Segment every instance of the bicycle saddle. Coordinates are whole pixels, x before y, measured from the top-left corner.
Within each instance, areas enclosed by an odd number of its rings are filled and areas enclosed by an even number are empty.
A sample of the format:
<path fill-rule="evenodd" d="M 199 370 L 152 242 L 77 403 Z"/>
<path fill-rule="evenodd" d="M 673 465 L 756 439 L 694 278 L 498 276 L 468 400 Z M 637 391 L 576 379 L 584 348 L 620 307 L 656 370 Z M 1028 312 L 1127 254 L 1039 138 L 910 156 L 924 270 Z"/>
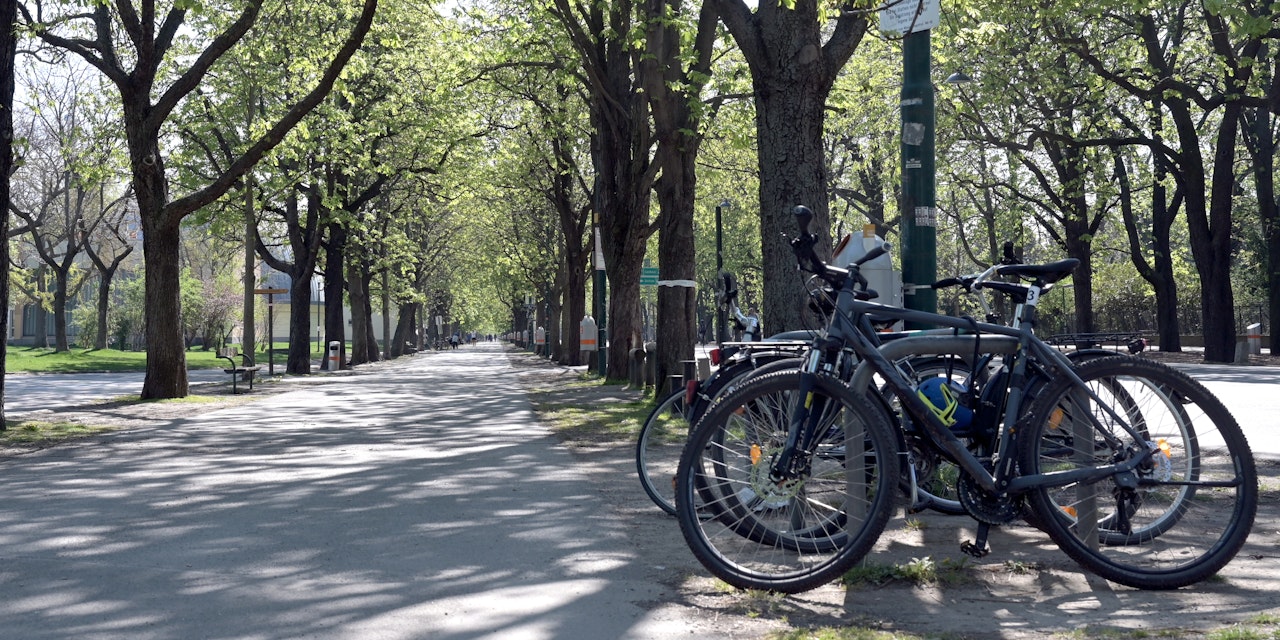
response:
<path fill-rule="evenodd" d="M 996 273 L 1001 276 L 1013 276 L 1026 279 L 1040 279 L 1046 284 L 1052 284 L 1068 276 L 1079 264 L 1079 259 L 1069 258 L 1047 264 L 1033 265 L 1026 264 L 1004 265 L 998 268 Z"/>

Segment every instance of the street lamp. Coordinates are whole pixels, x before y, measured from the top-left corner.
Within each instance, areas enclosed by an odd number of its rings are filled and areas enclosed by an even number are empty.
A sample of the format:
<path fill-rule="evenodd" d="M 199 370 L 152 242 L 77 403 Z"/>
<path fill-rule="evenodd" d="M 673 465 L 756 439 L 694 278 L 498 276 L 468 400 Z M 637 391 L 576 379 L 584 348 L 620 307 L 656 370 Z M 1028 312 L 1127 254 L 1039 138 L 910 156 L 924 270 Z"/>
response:
<path fill-rule="evenodd" d="M 726 198 L 715 207 L 716 267 L 716 278 L 720 281 L 720 274 L 723 269 L 723 245 L 722 210 L 729 210 L 732 205 Z M 726 339 L 727 312 L 723 304 L 717 301 L 716 308 L 716 344 L 722 344 Z"/>

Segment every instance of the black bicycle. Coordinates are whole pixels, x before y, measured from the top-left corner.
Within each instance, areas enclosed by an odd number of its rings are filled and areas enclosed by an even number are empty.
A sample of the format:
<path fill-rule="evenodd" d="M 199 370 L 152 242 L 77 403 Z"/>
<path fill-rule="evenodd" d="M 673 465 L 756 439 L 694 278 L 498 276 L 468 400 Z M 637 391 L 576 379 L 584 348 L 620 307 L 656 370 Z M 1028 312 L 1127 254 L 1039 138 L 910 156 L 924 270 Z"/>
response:
<path fill-rule="evenodd" d="M 909 454 L 895 446 L 889 410 L 867 390 L 878 377 L 928 443 L 961 471 L 955 485 L 959 501 L 978 523 L 977 538 L 962 545 L 967 554 L 986 555 L 989 527 L 1018 520 L 1025 512 L 1071 557 L 1087 569 L 1116 582 L 1140 588 L 1175 588 L 1204 580 L 1231 560 L 1246 540 L 1257 508 L 1257 477 L 1248 444 L 1231 414 L 1200 384 L 1171 368 L 1130 356 L 1098 358 L 1077 365 L 1035 336 L 1036 305 L 1044 288 L 1068 276 L 1078 263 L 1074 259 L 1039 265 L 999 265 L 997 275 L 1025 280 L 1029 286 L 1014 327 L 885 306 L 867 301 L 857 262 L 846 270 L 824 264 L 813 252 L 814 238 L 807 232 L 808 210 L 799 207 L 800 234 L 792 244 L 801 268 L 826 280 L 837 293 L 837 311 L 798 372 L 771 374 L 743 384 L 714 405 L 697 425 L 683 454 L 677 479 L 677 510 L 683 535 L 696 556 L 714 574 L 737 587 L 796 592 L 815 587 L 845 572 L 871 548 L 894 509 L 894 486 Z M 993 443 L 989 450 L 974 451 L 952 430 L 946 413 L 894 364 L 901 358 L 933 354 L 999 357 L 999 374 L 979 393 L 999 409 L 982 414 Z M 868 319 L 873 315 L 950 328 L 953 335 L 930 335 L 891 341 L 881 348 Z M 836 374 L 852 358 L 859 363 L 848 385 Z M 877 248 L 864 261 L 884 253 Z"/>

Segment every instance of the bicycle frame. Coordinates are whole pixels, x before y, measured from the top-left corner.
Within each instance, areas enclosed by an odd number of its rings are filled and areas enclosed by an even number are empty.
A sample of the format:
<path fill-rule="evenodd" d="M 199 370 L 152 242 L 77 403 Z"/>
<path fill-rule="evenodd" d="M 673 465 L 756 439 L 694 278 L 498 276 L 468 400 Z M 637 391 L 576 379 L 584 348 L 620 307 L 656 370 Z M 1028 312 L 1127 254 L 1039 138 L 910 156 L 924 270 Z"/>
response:
<path fill-rule="evenodd" d="M 857 299 L 855 287 L 857 265 L 853 265 L 841 284 L 834 313 L 826 335 L 815 340 L 813 350 L 803 366 L 800 389 L 808 410 L 812 403 L 813 377 L 835 365 L 824 354 L 851 349 L 860 361 L 853 380 L 869 380 L 871 373 L 879 374 L 889 385 L 907 413 L 920 424 L 937 445 L 984 489 L 997 494 L 1019 494 L 1043 487 L 1060 486 L 1077 482 L 1090 483 L 1118 474 L 1132 472 L 1150 457 L 1149 451 L 1123 462 L 1106 466 L 1040 474 L 1018 476 L 1015 466 L 1016 433 L 1014 429 L 1022 404 L 1028 355 L 1052 364 L 1087 396 L 1101 407 L 1135 439 L 1141 441 L 1141 436 L 1077 377 L 1067 357 L 1034 336 L 1035 310 L 1043 284 L 1039 279 L 1031 285 L 1026 302 L 1019 306 L 1017 328 L 890 306 Z M 980 341 L 984 335 L 1014 339 L 1007 401 L 997 440 L 995 470 L 990 472 L 967 448 L 926 406 L 914 393 L 915 387 L 882 352 L 869 323 L 872 314 L 878 317 L 949 328 L 957 335 L 962 331 Z M 798 415 L 792 419 L 791 429 L 797 432 L 787 444 L 800 445 L 811 436 L 801 434 L 807 427 Z M 1115 446 L 1121 442 L 1105 430 L 1095 416 L 1089 415 L 1095 434 Z M 775 475 L 783 476 L 793 456 L 781 455 L 774 469 Z"/>

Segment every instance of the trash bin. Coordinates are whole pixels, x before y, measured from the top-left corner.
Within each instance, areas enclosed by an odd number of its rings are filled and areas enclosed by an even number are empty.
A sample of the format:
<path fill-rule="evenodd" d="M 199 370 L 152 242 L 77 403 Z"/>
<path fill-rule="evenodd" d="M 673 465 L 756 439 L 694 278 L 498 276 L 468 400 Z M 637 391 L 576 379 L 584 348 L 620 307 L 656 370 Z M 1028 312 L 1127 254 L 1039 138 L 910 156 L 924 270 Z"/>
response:
<path fill-rule="evenodd" d="M 331 373 L 340 370 L 340 355 L 341 343 L 338 341 L 331 341 L 328 345 L 328 353 L 326 370 Z"/>

